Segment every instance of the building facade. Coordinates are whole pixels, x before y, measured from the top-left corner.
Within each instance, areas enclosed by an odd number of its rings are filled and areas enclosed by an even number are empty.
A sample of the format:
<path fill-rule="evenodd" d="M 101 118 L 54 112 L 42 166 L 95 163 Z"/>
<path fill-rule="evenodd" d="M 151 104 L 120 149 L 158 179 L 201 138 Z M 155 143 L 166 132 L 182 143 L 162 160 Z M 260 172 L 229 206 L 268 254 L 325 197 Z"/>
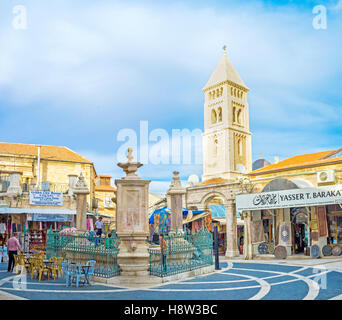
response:
<path fill-rule="evenodd" d="M 33 247 L 44 247 L 46 234 L 48 228 L 60 228 L 65 225 L 70 226 L 75 225 L 76 207 L 76 197 L 73 192 L 78 176 L 82 173 L 90 192 L 87 198 L 89 218 L 91 219 L 93 208 L 95 192 L 95 178 L 96 172 L 92 162 L 71 150 L 65 147 L 53 146 L 44 146 L 9 143 L 0 143 L 0 229 L 1 239 L 3 244 L 13 232 L 23 233 L 29 229 Z"/>
<path fill-rule="evenodd" d="M 259 169 L 249 173 L 251 194 L 241 194 L 236 197 L 237 209 L 245 218 L 246 227 L 245 258 L 251 259 L 263 254 L 275 254 L 276 247 L 285 247 L 283 251 L 286 256 L 297 255 L 316 256 L 318 251 L 320 257 L 332 254 L 331 250 L 339 251 L 338 247 L 342 247 L 342 148 L 339 149 L 295 156 Z"/>

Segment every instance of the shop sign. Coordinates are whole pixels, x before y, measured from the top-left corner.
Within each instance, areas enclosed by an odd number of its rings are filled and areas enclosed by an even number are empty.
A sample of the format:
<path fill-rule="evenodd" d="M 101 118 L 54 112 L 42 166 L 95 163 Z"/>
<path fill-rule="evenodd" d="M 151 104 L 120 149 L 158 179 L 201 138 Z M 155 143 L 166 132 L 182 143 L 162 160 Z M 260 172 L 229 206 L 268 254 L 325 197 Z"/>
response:
<path fill-rule="evenodd" d="M 241 213 L 242 211 L 253 210 L 259 210 L 272 209 L 285 208 L 298 207 L 315 206 L 342 203 L 342 185 L 331 186 L 312 188 L 295 189 L 253 194 L 244 194 L 236 195 L 236 206 L 237 212 Z"/>
<path fill-rule="evenodd" d="M 30 191 L 30 204 L 33 205 L 45 205 L 58 206 L 62 206 L 63 204 L 63 193 L 46 191 Z"/>
<path fill-rule="evenodd" d="M 72 221 L 72 217 L 71 215 L 61 214 L 32 214 L 32 215 L 29 220 L 29 216 L 28 219 L 29 221 L 52 222 L 70 222 Z"/>

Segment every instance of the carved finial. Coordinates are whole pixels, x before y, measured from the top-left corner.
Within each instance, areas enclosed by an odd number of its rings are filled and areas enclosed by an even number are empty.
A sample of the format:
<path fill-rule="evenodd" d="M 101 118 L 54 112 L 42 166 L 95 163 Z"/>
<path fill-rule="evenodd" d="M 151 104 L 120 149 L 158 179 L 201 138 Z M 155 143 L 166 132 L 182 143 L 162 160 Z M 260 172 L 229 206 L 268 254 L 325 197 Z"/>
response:
<path fill-rule="evenodd" d="M 260 154 L 260 159 L 262 159 L 262 151 Z"/>
<path fill-rule="evenodd" d="M 133 153 L 133 149 L 132 148 L 128 148 L 128 156 L 127 154 L 128 163 L 131 163 L 134 158 L 132 154 Z"/>
<path fill-rule="evenodd" d="M 226 45 L 223 46 L 224 54 L 225 55 L 226 55 L 226 51 L 227 47 Z"/>

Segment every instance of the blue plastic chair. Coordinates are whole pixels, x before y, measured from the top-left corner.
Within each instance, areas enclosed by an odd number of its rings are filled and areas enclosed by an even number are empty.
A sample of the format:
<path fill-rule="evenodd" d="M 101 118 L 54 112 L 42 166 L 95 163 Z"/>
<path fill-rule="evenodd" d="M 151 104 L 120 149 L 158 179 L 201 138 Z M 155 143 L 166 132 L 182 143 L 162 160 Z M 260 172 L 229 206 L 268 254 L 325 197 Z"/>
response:
<path fill-rule="evenodd" d="M 76 286 L 78 289 L 79 285 L 79 280 L 83 278 L 84 280 L 84 284 L 86 281 L 86 274 L 82 272 L 82 269 L 80 264 L 78 262 L 75 266 L 75 264 L 71 264 L 70 267 L 72 267 L 72 273 L 73 273 L 72 277 L 75 281 L 76 279 Z"/>
<path fill-rule="evenodd" d="M 67 260 L 63 260 L 61 265 L 63 276 L 62 275 L 63 280 L 65 278 L 68 271 L 69 263 Z"/>
<path fill-rule="evenodd" d="M 94 260 L 90 260 L 88 261 L 87 261 L 86 265 L 89 266 L 90 266 L 87 271 L 86 276 L 86 277 L 88 284 L 90 284 L 89 275 L 93 275 L 95 270 L 96 261 Z"/>

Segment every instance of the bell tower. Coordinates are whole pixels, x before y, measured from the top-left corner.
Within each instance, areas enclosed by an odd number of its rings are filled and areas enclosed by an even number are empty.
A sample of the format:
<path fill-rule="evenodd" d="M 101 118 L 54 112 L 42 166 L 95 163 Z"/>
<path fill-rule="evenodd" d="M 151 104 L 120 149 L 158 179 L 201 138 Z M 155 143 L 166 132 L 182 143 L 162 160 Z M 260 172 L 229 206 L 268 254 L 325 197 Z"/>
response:
<path fill-rule="evenodd" d="M 228 58 L 226 52 L 226 46 L 224 46 L 224 53 L 216 68 L 207 83 L 203 89 L 204 95 L 204 122 L 203 145 L 203 173 L 202 180 L 205 181 L 214 178 L 221 178 L 230 180 L 234 180 L 243 174 L 252 171 L 251 134 L 249 130 L 249 108 L 247 98 L 247 93 L 249 89 L 241 78 Z"/>

